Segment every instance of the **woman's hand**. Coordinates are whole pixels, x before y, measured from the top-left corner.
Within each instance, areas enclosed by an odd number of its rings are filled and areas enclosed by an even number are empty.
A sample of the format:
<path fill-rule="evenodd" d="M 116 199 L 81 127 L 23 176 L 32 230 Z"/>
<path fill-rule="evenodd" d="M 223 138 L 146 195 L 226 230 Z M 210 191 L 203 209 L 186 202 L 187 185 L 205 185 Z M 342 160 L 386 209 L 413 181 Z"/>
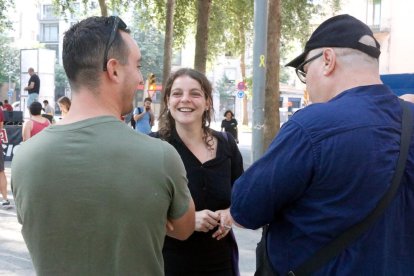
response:
<path fill-rule="evenodd" d="M 215 228 L 220 222 L 220 215 L 215 212 L 206 209 L 201 211 L 196 212 L 196 218 L 195 231 L 202 232 L 207 232 Z"/>
<path fill-rule="evenodd" d="M 218 240 L 219 240 L 225 237 L 230 231 L 232 227 L 233 221 L 232 217 L 230 213 L 230 208 L 222 210 L 218 210 L 215 212 L 220 218 L 220 225 L 218 229 L 213 235 L 212 237 L 217 239 Z"/>

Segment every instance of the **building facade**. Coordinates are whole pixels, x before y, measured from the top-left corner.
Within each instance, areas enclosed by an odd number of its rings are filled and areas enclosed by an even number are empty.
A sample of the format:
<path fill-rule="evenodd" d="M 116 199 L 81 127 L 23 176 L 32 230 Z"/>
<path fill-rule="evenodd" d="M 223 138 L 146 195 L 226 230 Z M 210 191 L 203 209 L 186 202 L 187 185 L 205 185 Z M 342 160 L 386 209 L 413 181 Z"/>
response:
<path fill-rule="evenodd" d="M 410 20 L 414 13 L 414 1 L 406 0 L 341 0 L 342 5 L 340 13 L 347 13 L 366 23 L 370 27 L 381 46 L 380 67 L 380 74 L 389 74 L 414 73 L 414 62 L 411 62 L 412 49 L 414 49 L 414 35 Z"/>

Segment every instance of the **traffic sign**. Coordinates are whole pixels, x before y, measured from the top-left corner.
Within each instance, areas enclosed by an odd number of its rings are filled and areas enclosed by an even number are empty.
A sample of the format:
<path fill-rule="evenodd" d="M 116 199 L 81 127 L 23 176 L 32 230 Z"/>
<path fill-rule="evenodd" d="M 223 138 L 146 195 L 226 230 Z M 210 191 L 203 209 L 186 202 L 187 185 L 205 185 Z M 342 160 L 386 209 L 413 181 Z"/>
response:
<path fill-rule="evenodd" d="M 239 82 L 237 86 L 238 90 L 245 90 L 246 88 L 245 83 L 243 82 Z"/>
<path fill-rule="evenodd" d="M 8 97 L 12 97 L 13 95 L 13 89 L 9 89 L 8 92 Z"/>
<path fill-rule="evenodd" d="M 237 97 L 239 98 L 243 98 L 245 93 L 243 92 L 245 91 L 239 90 L 237 93 Z"/>

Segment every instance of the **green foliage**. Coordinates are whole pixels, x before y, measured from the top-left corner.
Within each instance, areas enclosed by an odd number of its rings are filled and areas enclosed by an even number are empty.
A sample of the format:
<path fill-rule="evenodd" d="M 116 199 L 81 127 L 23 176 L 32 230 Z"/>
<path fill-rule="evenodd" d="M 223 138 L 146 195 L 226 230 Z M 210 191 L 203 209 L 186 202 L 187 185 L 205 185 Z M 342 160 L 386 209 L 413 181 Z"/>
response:
<path fill-rule="evenodd" d="M 131 29 L 131 34 L 138 44 L 139 45 L 142 57 L 142 63 L 141 61 L 143 77 L 146 78 L 150 73 L 154 73 L 156 76 L 158 84 L 163 80 L 163 66 L 164 44 L 164 35 L 157 27 L 152 24 L 152 22 L 147 20 L 148 18 L 144 16 L 145 10 L 139 10 L 135 9 L 133 16 L 133 21 L 130 27 Z"/>
<path fill-rule="evenodd" d="M 233 96 L 235 93 L 235 84 L 228 79 L 226 75 L 223 75 L 222 79 L 216 82 L 215 89 L 219 92 L 220 98 L 225 98 L 229 96 Z"/>
<path fill-rule="evenodd" d="M 17 83 L 20 79 L 20 51 L 17 49 L 11 47 L 11 39 L 4 36 L 4 35 L 0 34 L 0 83 L 8 82 L 9 74 L 10 72 L 11 80 L 12 82 Z"/>
<path fill-rule="evenodd" d="M 173 33 L 174 41 L 174 48 L 178 49 L 184 46 L 187 36 L 190 34 L 195 36 L 195 33 L 197 21 L 196 10 L 197 10 L 196 1 L 180 0 L 176 0 L 176 5 L 174 15 L 174 29 Z"/>
<path fill-rule="evenodd" d="M 57 63 L 55 65 L 55 87 L 58 88 L 65 88 L 69 86 L 69 83 L 65 72 L 63 66 Z"/>
<path fill-rule="evenodd" d="M 281 11 L 282 13 L 281 47 L 281 54 L 282 60 L 286 53 L 291 50 L 293 45 L 299 41 L 301 45 L 304 45 L 313 30 L 312 26 L 310 26 L 310 19 L 316 15 L 324 16 L 325 12 L 320 5 L 308 0 L 287 0 L 281 1 L 282 7 Z M 335 13 L 339 11 L 341 7 L 341 0 L 328 0 L 323 2 L 331 13 Z"/>
<path fill-rule="evenodd" d="M 7 15 L 7 11 L 10 11 L 13 7 L 14 9 L 14 1 L 12 0 L 0 0 L 0 33 L 2 33 L 7 30 L 12 28 L 12 24 L 10 20 L 8 19 Z"/>
<path fill-rule="evenodd" d="M 249 38 L 253 32 L 254 0 L 230 0 L 223 3 L 214 2 L 213 9 L 214 13 L 218 13 L 217 9 L 220 10 L 223 14 L 221 21 L 217 23 L 209 29 L 213 32 L 209 41 L 209 49 L 215 49 L 214 54 L 220 54 L 224 51 L 231 52 L 233 56 L 237 56 L 241 54 L 241 51 L 244 51 L 246 47 L 246 42 L 250 44 Z"/>
<path fill-rule="evenodd" d="M 247 77 L 246 77 L 245 81 L 246 87 L 245 93 L 247 97 L 247 98 L 251 98 L 252 94 L 253 90 L 252 92 L 253 86 L 253 77 L 251 76 Z"/>

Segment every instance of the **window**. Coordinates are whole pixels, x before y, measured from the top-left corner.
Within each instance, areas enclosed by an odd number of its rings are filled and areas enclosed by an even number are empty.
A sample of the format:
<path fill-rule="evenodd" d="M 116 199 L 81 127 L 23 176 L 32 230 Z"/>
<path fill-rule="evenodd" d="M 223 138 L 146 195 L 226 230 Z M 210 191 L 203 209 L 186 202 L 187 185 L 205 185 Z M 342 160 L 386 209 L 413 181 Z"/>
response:
<path fill-rule="evenodd" d="M 297 98 L 289 97 L 288 100 L 288 102 L 292 103 L 288 105 L 290 105 L 290 107 L 295 108 L 300 108 L 301 106 L 301 98 Z"/>
<path fill-rule="evenodd" d="M 47 44 L 46 43 L 45 48 L 52 50 L 54 50 L 56 54 L 55 57 L 56 55 L 56 60 L 59 60 L 59 45 L 57 44 Z"/>
<path fill-rule="evenodd" d="M 381 14 L 381 0 L 367 0 L 367 25 L 368 25 L 375 29 L 379 29 L 380 28 Z"/>
<path fill-rule="evenodd" d="M 172 62 L 171 62 L 173 66 L 181 66 L 182 58 L 181 54 L 181 50 L 177 50 L 179 51 L 174 51 L 172 59 Z"/>
<path fill-rule="evenodd" d="M 43 15 L 42 19 L 56 19 L 56 15 L 54 13 L 53 5 L 43 5 L 43 11 L 42 15 Z"/>
<path fill-rule="evenodd" d="M 41 24 L 41 42 L 58 42 L 59 38 L 59 28 L 58 23 L 43 23 L 45 24 Z"/>

